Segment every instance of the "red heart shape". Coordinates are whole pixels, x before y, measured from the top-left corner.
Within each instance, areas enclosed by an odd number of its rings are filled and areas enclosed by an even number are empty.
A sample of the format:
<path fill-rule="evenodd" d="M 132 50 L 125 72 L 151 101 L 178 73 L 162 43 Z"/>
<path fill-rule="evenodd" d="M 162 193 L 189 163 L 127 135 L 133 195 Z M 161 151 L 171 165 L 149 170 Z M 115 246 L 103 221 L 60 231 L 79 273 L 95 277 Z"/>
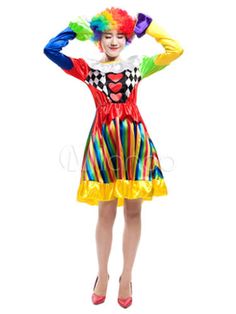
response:
<path fill-rule="evenodd" d="M 119 101 L 121 99 L 122 95 L 122 93 L 115 94 L 111 93 L 110 96 L 113 101 Z"/>
<path fill-rule="evenodd" d="M 109 83 L 109 85 L 108 85 L 112 92 L 116 93 L 121 89 L 122 85 L 122 83 L 120 82 L 118 83 Z"/>
<path fill-rule="evenodd" d="M 120 80 L 123 76 L 123 74 L 121 73 L 116 74 L 112 73 L 110 74 L 108 74 L 108 79 L 109 77 L 112 81 L 116 82 Z"/>

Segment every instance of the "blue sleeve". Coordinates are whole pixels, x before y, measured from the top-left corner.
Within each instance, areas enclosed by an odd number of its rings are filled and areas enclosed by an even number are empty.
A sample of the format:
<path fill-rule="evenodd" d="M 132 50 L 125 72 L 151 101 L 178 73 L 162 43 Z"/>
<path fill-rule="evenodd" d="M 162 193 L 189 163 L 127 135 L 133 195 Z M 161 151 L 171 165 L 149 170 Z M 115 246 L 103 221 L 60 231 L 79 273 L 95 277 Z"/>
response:
<path fill-rule="evenodd" d="M 69 40 L 75 39 L 74 38 L 76 37 L 76 33 L 69 27 L 67 27 L 56 36 L 49 40 L 43 51 L 46 56 L 60 67 L 65 70 L 70 70 L 73 66 L 73 62 L 72 64 L 71 58 L 65 55 L 61 52 L 62 48 L 69 44 Z"/>

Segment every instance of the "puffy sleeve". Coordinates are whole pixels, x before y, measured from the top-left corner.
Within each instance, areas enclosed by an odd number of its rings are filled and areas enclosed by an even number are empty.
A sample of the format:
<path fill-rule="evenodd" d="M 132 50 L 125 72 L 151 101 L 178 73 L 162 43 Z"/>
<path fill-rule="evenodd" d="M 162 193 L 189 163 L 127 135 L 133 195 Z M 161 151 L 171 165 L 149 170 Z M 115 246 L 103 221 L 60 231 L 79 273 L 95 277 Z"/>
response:
<path fill-rule="evenodd" d="M 85 81 L 86 77 L 88 76 L 89 68 L 88 64 L 87 63 L 84 59 L 80 58 L 70 58 L 70 59 L 72 63 L 72 68 L 70 69 L 63 69 L 64 72 L 80 80 Z"/>
<path fill-rule="evenodd" d="M 86 79 L 89 69 L 89 67 L 85 60 L 81 58 L 73 58 L 66 55 L 61 52 L 62 48 L 69 44 L 69 40 L 74 39 L 77 35 L 69 26 L 66 28 L 57 35 L 49 40 L 49 41 L 44 48 L 44 54 L 52 61 L 56 64 L 66 73 L 73 76 L 78 79 L 83 81 Z"/>
<path fill-rule="evenodd" d="M 164 29 L 153 20 L 146 29 L 145 33 L 151 36 L 158 42 L 162 45 L 165 50 L 163 53 L 154 54 L 153 56 L 142 55 L 140 61 L 139 68 L 142 79 L 143 78 L 147 77 L 163 69 L 168 66 L 171 62 L 175 60 L 182 55 L 184 51 L 180 44 L 177 40 L 172 38 Z"/>

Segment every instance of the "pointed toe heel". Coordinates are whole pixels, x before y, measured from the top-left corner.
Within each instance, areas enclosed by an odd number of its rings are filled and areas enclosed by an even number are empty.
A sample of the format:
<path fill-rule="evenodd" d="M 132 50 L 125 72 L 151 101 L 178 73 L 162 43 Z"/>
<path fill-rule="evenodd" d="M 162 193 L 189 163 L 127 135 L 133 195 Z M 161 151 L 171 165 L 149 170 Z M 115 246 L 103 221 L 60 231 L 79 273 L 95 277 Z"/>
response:
<path fill-rule="evenodd" d="M 122 298 L 118 298 L 118 302 L 120 306 L 124 308 L 129 308 L 127 307 L 131 306 L 132 302 L 132 297 L 128 297 L 123 299 Z"/>
<path fill-rule="evenodd" d="M 132 300 L 133 302 L 132 296 L 132 282 L 130 282 L 131 294 L 131 296 L 130 296 L 126 298 L 119 298 L 119 296 L 117 300 L 119 305 L 124 308 L 127 308 L 132 305 Z M 119 283 L 121 280 L 121 276 L 119 279 Z"/>
<path fill-rule="evenodd" d="M 98 280 L 99 277 L 97 276 L 94 284 L 92 298 L 91 296 L 92 302 L 95 306 L 96 305 L 104 303 L 106 298 L 106 295 L 99 295 L 94 292 L 97 284 Z M 109 276 L 108 274 L 108 278 L 109 280 Z"/>
<path fill-rule="evenodd" d="M 94 293 L 92 295 L 92 300 L 93 304 L 97 305 L 103 303 L 104 303 L 104 302 L 106 298 L 106 296 L 98 295 Z"/>

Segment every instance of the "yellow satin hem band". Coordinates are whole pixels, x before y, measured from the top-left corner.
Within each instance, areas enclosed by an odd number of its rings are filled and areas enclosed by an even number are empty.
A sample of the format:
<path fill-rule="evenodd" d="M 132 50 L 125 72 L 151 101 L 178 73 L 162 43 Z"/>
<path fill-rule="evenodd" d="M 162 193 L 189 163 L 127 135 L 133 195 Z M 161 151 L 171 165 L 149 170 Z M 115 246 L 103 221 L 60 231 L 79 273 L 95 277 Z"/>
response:
<path fill-rule="evenodd" d="M 98 205 L 100 201 L 106 201 L 113 200 L 116 198 L 118 198 L 117 206 L 124 206 L 124 198 L 133 199 L 142 198 L 144 202 L 144 200 L 152 200 L 153 196 L 162 196 L 168 194 L 167 188 L 164 179 L 159 179 L 153 179 L 152 181 L 138 180 L 125 180 L 117 179 L 116 182 L 106 183 L 97 182 L 93 181 L 81 181 L 77 192 L 77 196 L 76 200 L 80 202 L 84 202 L 90 205 Z"/>

